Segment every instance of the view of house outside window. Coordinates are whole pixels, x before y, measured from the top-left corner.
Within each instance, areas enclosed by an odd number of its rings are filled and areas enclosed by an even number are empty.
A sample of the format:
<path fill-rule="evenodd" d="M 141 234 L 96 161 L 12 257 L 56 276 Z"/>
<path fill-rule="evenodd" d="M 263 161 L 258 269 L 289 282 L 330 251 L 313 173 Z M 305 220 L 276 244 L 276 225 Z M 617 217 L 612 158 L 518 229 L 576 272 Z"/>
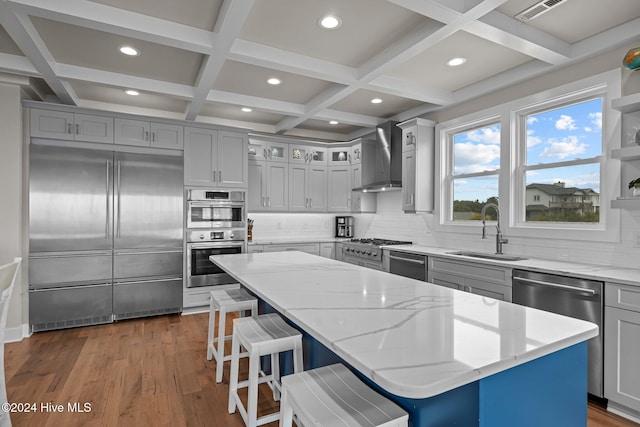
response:
<path fill-rule="evenodd" d="M 500 135 L 501 131 L 499 123 L 464 131 L 453 135 L 453 165 L 452 176 L 453 190 L 452 219 L 465 221 L 474 220 L 481 220 L 481 210 L 483 205 L 489 202 L 497 203 L 498 195 L 498 180 L 500 168 Z M 492 212 L 487 215 L 486 219 L 495 219 Z"/>
<path fill-rule="evenodd" d="M 600 222 L 600 157 L 602 153 L 602 98 L 597 98 L 566 106 L 526 115 L 526 162 L 524 166 L 525 180 L 525 221 L 530 222 L 542 221 L 565 222 Z"/>

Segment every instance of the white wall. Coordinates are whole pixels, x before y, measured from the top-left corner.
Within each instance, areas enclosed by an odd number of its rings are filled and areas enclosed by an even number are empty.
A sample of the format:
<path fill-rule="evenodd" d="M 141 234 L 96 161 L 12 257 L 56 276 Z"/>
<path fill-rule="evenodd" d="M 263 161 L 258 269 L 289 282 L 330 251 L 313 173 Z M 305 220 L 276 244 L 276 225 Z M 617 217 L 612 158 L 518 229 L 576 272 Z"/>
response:
<path fill-rule="evenodd" d="M 0 150 L 2 154 L 0 158 L 0 265 L 12 261 L 14 257 L 23 256 L 22 274 L 18 277 L 10 305 L 7 321 L 7 341 L 21 339 L 23 325 L 28 323 L 25 309 L 27 288 L 26 281 L 26 255 L 23 243 L 23 220 L 26 216 L 23 211 L 23 162 L 22 149 L 23 145 L 22 130 L 22 116 L 20 83 L 28 83 L 18 78 L 0 75 Z"/>

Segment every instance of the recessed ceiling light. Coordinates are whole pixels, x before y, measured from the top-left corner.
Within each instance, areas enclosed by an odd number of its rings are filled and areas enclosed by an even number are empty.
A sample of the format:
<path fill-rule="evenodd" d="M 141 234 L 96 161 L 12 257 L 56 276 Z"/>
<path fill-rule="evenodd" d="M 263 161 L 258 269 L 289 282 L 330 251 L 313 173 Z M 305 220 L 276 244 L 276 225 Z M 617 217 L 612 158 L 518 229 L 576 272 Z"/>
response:
<path fill-rule="evenodd" d="M 137 56 L 141 53 L 138 50 L 130 46 L 128 46 L 124 45 L 126 46 L 121 46 L 119 49 L 120 52 L 126 55 L 133 56 Z"/>
<path fill-rule="evenodd" d="M 340 18 L 332 15 L 328 15 L 323 17 L 319 20 L 319 24 L 322 28 L 327 29 L 335 29 L 341 26 L 342 22 Z"/>
<path fill-rule="evenodd" d="M 378 104 L 382 102 L 382 99 L 378 98 L 375 98 L 371 100 L 371 103 L 376 104 Z"/>
<path fill-rule="evenodd" d="M 125 93 L 132 96 L 136 96 L 139 95 L 139 92 L 135 90 L 129 89 L 124 91 L 126 92 Z"/>
<path fill-rule="evenodd" d="M 328 124 L 335 125 L 339 124 L 339 122 L 335 120 L 332 120 L 328 122 L 330 123 Z"/>
<path fill-rule="evenodd" d="M 241 107 L 241 111 L 246 112 L 251 112 L 252 110 L 252 109 L 247 107 L 243 107 L 242 109 Z"/>
<path fill-rule="evenodd" d="M 457 58 L 453 58 L 447 62 L 448 65 L 453 67 L 461 65 L 467 62 L 467 59 L 463 57 L 455 57 Z"/>
<path fill-rule="evenodd" d="M 267 83 L 271 85 L 278 85 L 282 83 L 282 81 L 278 78 L 272 77 L 267 80 Z"/>

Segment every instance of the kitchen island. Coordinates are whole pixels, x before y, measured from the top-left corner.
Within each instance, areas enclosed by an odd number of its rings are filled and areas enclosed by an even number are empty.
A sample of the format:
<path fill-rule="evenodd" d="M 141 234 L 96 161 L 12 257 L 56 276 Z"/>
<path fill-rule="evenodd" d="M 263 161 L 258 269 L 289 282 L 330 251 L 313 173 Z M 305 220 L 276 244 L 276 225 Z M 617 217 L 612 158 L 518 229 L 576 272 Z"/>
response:
<path fill-rule="evenodd" d="M 500 301 L 300 252 L 278 252 L 211 256 L 211 260 L 261 299 L 266 310 L 276 310 L 305 334 L 305 369 L 342 361 L 370 385 L 408 411 L 413 426 L 447 425 L 476 426 L 586 426 L 587 400 L 586 384 L 587 372 L 586 340 L 598 334 L 598 327 L 591 323 Z"/>

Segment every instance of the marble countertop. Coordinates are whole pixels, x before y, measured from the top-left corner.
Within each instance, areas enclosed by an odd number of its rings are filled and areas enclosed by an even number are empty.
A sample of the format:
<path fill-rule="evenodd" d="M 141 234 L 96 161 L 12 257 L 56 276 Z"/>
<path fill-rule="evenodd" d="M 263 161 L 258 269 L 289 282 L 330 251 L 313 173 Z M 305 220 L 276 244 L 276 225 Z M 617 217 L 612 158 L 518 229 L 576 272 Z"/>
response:
<path fill-rule="evenodd" d="M 449 249 L 416 245 L 390 245 L 382 248 L 384 249 L 442 257 L 478 263 L 507 266 L 516 269 L 532 270 L 547 273 L 580 277 L 581 278 L 612 282 L 631 285 L 640 286 L 640 269 L 589 264 L 585 264 L 574 262 L 528 258 L 517 261 L 497 260 L 456 255 L 451 254 L 456 249 Z"/>
<path fill-rule="evenodd" d="M 598 328 L 595 324 L 378 271 L 296 251 L 210 256 L 211 260 L 249 289 L 388 392 L 407 398 L 427 398 L 480 379 L 597 336 Z"/>

